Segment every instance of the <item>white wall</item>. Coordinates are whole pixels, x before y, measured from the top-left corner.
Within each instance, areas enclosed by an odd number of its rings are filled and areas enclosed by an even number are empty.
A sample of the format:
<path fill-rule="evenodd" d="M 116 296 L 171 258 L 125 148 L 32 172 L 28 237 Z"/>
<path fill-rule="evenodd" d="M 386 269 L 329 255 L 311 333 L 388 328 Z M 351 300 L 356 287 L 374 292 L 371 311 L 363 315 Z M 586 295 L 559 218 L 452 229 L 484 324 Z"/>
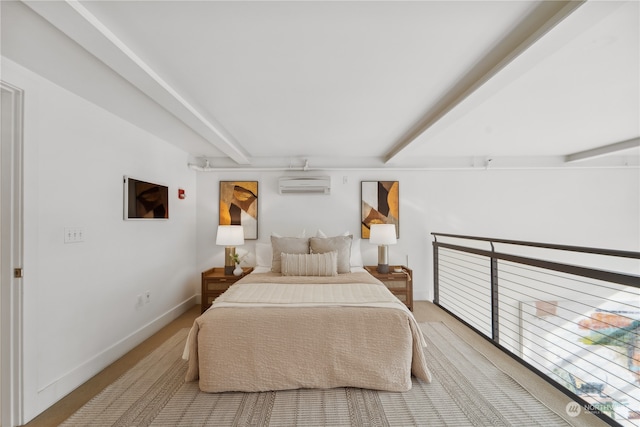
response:
<path fill-rule="evenodd" d="M 187 168 L 185 153 L 10 61 L 3 57 L 2 79 L 25 90 L 24 169 L 24 355 L 25 417 L 29 420 L 78 386 L 196 302 L 194 291 L 197 287 L 195 240 L 195 174 Z M 123 221 L 123 174 L 168 185 L 170 200 L 170 219 L 163 221 Z M 64 227 L 83 227 L 85 236 L 83 243 L 63 244 Z M 147 291 L 151 291 L 151 302 L 140 306 L 137 297 Z M 178 200 L 177 188 L 186 189 L 187 199 Z"/>
<path fill-rule="evenodd" d="M 270 234 L 296 235 L 306 228 L 307 235 L 314 234 L 319 227 L 330 236 L 349 230 L 360 237 L 360 182 L 372 180 L 398 180 L 400 184 L 400 238 L 397 245 L 390 247 L 390 263 L 403 263 L 409 254 L 409 265 L 414 271 L 414 297 L 418 300 L 432 300 L 432 232 L 437 232 L 640 251 L 640 171 L 636 168 L 619 169 L 488 170 L 448 171 L 354 171 L 332 172 L 332 190 L 329 196 L 307 195 L 278 195 L 277 178 L 286 172 L 239 172 L 199 173 L 197 178 L 198 270 L 204 270 L 213 266 L 223 266 L 223 248 L 214 245 L 218 218 L 219 180 L 259 180 L 259 241 L 268 243 Z M 377 248 L 363 239 L 362 245 L 365 264 L 377 264 Z M 248 241 L 242 249 L 253 251 L 253 241 Z"/>

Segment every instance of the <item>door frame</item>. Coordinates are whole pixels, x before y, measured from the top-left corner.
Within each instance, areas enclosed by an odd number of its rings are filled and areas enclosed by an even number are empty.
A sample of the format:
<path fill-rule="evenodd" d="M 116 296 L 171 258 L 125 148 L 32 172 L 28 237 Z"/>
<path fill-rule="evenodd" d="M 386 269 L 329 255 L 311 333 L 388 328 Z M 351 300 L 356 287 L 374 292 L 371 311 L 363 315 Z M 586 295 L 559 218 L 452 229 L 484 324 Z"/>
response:
<path fill-rule="evenodd" d="M 0 255 L 0 311 L 2 318 L 0 324 L 1 331 L 0 369 L 2 380 L 0 388 L 1 425 L 6 427 L 20 425 L 24 423 L 23 344 L 23 234 L 23 135 L 24 91 L 0 79 L 0 87 L 2 94 L 2 124 L 0 181 L 0 231 L 2 235 Z M 16 277 L 16 269 L 20 269 L 20 277 Z"/>

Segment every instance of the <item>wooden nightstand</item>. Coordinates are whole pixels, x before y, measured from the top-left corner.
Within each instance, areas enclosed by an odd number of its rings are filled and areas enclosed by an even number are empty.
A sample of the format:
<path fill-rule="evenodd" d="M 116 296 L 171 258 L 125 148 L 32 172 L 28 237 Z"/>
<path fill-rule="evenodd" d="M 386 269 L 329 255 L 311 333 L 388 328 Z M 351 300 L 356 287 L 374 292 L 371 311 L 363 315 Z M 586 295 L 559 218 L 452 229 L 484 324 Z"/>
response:
<path fill-rule="evenodd" d="M 224 272 L 224 267 L 215 267 L 202 272 L 201 293 L 201 313 L 202 313 L 209 308 L 215 298 L 216 298 L 228 289 L 233 284 L 245 275 L 250 273 L 253 269 L 253 267 L 247 267 L 243 268 L 243 276 L 225 275 Z"/>
<path fill-rule="evenodd" d="M 405 303 L 410 310 L 413 310 L 412 272 L 412 270 L 402 266 L 390 266 L 390 273 L 377 273 L 377 266 L 365 266 L 365 269 L 376 278 L 385 284 L 390 291 L 403 302 Z M 398 267 L 402 269 L 402 273 L 396 273 L 392 271 Z"/>

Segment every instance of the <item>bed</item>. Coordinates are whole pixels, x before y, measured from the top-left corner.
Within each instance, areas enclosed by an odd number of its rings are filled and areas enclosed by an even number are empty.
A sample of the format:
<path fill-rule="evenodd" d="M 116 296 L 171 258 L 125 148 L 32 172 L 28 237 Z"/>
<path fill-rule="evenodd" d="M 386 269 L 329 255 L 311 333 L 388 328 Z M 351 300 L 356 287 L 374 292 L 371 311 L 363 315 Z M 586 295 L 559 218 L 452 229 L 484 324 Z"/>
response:
<path fill-rule="evenodd" d="M 183 357 L 188 360 L 187 381 L 199 380 L 199 388 L 205 392 L 220 392 L 233 391 L 252 392 L 306 388 L 354 387 L 390 391 L 405 391 L 411 388 L 411 375 L 428 382 L 432 379 L 423 352 L 424 338 L 411 312 L 380 282 L 361 268 L 348 267 L 348 272 L 325 275 L 300 275 L 298 270 L 289 275 L 288 253 L 279 252 L 273 259 L 278 268 L 258 268 L 238 281 L 216 300 L 208 310 L 196 319 L 189 333 Z M 332 269 L 339 251 L 326 251 L 328 270 Z M 308 269 L 310 255 L 299 255 Z"/>

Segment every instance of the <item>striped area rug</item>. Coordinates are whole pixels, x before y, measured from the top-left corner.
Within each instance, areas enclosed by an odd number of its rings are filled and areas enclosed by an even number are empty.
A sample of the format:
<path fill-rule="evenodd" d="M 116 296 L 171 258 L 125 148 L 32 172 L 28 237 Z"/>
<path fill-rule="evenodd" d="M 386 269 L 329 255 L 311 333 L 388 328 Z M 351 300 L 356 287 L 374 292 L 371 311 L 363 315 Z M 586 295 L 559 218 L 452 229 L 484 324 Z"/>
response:
<path fill-rule="evenodd" d="M 196 382 L 184 383 L 186 364 L 181 357 L 188 330 L 180 331 L 70 417 L 62 426 L 319 426 L 456 426 L 562 426 L 569 425 L 565 420 L 542 404 L 510 377 L 495 367 L 492 363 L 457 336 L 442 323 L 421 323 L 421 327 L 427 339 L 427 355 L 433 376 L 433 382 L 428 384 L 414 378 L 413 389 L 402 393 L 349 388 L 318 390 L 307 389 L 256 393 L 201 393 Z"/>

